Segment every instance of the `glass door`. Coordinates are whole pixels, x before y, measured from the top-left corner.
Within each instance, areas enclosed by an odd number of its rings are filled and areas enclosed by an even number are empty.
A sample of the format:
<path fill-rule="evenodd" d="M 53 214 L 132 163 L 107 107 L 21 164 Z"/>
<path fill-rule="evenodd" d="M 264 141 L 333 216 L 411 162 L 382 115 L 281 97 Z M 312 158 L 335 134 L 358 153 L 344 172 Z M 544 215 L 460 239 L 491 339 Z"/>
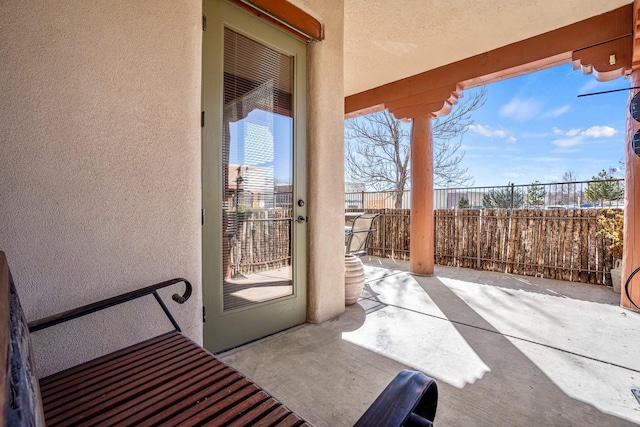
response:
<path fill-rule="evenodd" d="M 224 2 L 214 1 L 205 4 L 208 22 L 211 16 L 218 17 L 211 34 L 207 28 L 204 39 L 203 104 L 206 118 L 203 133 L 203 203 L 207 213 L 213 208 L 214 216 L 203 225 L 203 282 L 205 307 L 208 317 L 205 322 L 205 346 L 212 351 L 220 351 L 304 322 L 306 315 L 306 269 L 305 148 L 305 45 L 239 9 Z M 218 120 L 218 126 L 207 127 L 207 120 Z"/>

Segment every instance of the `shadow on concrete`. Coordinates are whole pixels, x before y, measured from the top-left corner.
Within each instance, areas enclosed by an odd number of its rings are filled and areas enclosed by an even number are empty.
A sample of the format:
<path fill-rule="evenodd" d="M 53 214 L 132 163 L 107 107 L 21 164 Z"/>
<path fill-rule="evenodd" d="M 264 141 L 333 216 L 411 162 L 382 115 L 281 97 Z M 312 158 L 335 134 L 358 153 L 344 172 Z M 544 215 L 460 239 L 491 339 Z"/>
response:
<path fill-rule="evenodd" d="M 637 425 L 630 421 L 606 414 L 589 404 L 570 397 L 554 384 L 535 364 L 445 285 L 435 278 L 415 276 L 416 280 L 429 296 L 449 319 L 464 319 L 465 324 L 454 322 L 454 326 L 470 346 L 490 369 L 481 379 L 460 389 L 439 381 L 438 386 L 440 393 L 436 421 L 439 426 L 531 426 L 535 425 L 554 426 L 579 426 L 583 425 L 624 426 Z"/>

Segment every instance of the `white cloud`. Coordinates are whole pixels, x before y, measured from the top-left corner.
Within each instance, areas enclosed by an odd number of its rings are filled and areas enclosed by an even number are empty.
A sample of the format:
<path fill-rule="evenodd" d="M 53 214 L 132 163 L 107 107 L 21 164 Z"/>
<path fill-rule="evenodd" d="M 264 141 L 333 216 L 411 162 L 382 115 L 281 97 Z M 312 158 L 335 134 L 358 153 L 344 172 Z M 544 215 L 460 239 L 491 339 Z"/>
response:
<path fill-rule="evenodd" d="M 506 133 L 502 130 L 492 130 L 489 126 L 477 125 L 470 125 L 469 130 L 486 137 L 492 137 L 490 138 L 497 137 L 502 138 L 506 136 Z"/>
<path fill-rule="evenodd" d="M 531 119 L 539 114 L 542 106 L 540 101 L 533 98 L 524 99 L 514 98 L 499 110 L 499 114 L 504 117 L 511 118 L 518 121 L 526 121 Z"/>
<path fill-rule="evenodd" d="M 593 126 L 581 133 L 585 136 L 595 138 L 606 137 L 610 137 L 614 136 L 617 132 L 614 128 L 607 126 Z"/>
<path fill-rule="evenodd" d="M 552 126 L 552 132 L 557 135 L 563 134 L 563 131 L 560 129 L 554 126 L 553 128 Z"/>
<path fill-rule="evenodd" d="M 546 112 L 543 116 L 545 118 L 556 118 L 564 114 L 569 111 L 570 107 L 569 105 L 565 105 L 563 106 Z"/>
<path fill-rule="evenodd" d="M 557 140 L 552 141 L 552 144 L 562 148 L 571 147 L 578 145 L 583 142 L 584 138 L 583 136 L 579 135 L 578 136 L 565 138 L 555 139 Z"/>
<path fill-rule="evenodd" d="M 583 131 L 580 129 L 572 129 L 564 133 L 567 138 L 560 138 L 552 141 L 552 144 L 557 146 L 562 151 L 554 151 L 557 152 L 569 152 L 568 147 L 576 147 L 590 138 L 606 138 L 614 136 L 617 132 L 614 128 L 607 126 L 593 126 L 588 129 Z M 557 128 L 553 128 L 555 133 Z M 572 152 L 577 150 L 569 150 Z"/>
<path fill-rule="evenodd" d="M 513 136 L 509 136 L 505 130 L 499 129 L 491 129 L 491 127 L 487 125 L 486 126 L 480 125 L 471 125 L 467 128 L 471 131 L 485 137 L 493 138 L 506 139 L 507 141 L 512 143 L 517 140 Z"/>

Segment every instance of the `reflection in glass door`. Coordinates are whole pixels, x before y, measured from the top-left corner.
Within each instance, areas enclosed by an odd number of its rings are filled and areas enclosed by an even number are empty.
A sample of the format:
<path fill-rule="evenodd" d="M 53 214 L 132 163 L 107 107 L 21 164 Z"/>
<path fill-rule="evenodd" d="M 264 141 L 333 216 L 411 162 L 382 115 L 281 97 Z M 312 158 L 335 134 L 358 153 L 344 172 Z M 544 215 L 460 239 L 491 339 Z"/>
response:
<path fill-rule="evenodd" d="M 292 57 L 272 49 L 229 28 L 224 29 L 224 78 L 222 195 L 223 219 L 223 311 L 229 311 L 291 295 L 293 291 L 292 280 L 292 148 L 293 140 L 292 97 Z"/>
<path fill-rule="evenodd" d="M 203 110 L 206 116 L 202 133 L 203 207 L 207 214 L 203 226 L 203 265 L 204 345 L 212 352 L 228 349 L 304 322 L 306 318 L 306 179 L 306 44 L 277 29 L 234 5 L 222 0 L 204 0 L 204 11 L 208 18 L 203 40 Z"/>

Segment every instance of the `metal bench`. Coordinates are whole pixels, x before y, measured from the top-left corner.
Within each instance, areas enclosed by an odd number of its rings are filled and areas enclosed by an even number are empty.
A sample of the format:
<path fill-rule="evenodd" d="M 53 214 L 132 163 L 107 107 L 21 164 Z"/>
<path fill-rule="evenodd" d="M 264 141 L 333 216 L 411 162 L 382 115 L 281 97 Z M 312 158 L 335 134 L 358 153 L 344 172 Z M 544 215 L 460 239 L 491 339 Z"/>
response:
<path fill-rule="evenodd" d="M 175 279 L 82 307 L 27 324 L 4 253 L 0 253 L 0 426 L 127 425 L 136 426 L 176 425 L 283 426 L 309 426 L 307 422 L 287 408 L 255 384 L 183 335 L 171 314 L 158 295 L 157 290 L 183 282 L 187 288 L 183 295 L 173 294 L 174 301 L 182 303 L 190 297 L 191 285 L 186 279 Z M 33 332 L 148 295 L 154 296 L 174 326 L 175 330 L 38 380 L 34 369 L 29 333 Z M 437 390 L 435 382 L 420 372 L 404 370 L 395 378 L 359 420 L 357 426 L 431 425 L 436 410 Z"/>

